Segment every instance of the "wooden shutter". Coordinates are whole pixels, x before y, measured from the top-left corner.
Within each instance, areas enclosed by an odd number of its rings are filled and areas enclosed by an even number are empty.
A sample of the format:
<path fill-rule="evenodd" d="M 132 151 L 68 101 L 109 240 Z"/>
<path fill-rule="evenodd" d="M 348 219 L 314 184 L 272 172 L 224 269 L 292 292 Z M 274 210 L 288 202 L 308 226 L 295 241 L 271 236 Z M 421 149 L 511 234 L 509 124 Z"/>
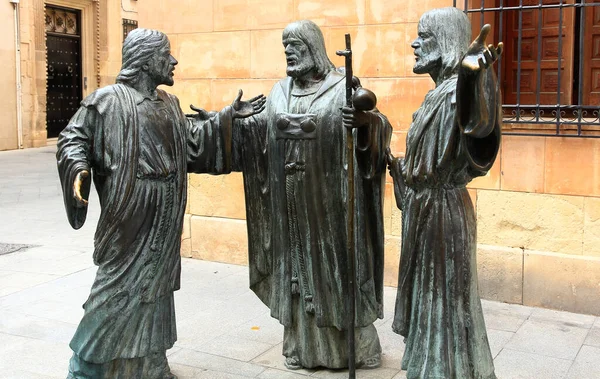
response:
<path fill-rule="evenodd" d="M 562 8 L 562 29 L 560 25 L 560 11 L 559 8 L 541 9 L 541 35 L 539 35 L 539 24 L 540 11 L 536 9 L 530 9 L 522 10 L 522 25 L 520 87 L 520 99 L 517 100 L 518 50 L 519 10 L 505 11 L 504 16 L 506 23 L 504 40 L 505 44 L 504 75 L 503 82 L 504 104 L 516 104 L 518 100 L 521 105 L 536 105 L 536 95 L 538 80 L 540 84 L 540 105 L 553 105 L 557 104 L 558 78 L 559 36 L 562 32 L 562 52 L 560 65 L 561 69 L 560 87 L 561 95 L 560 103 L 564 105 L 572 104 L 573 59 L 574 37 L 574 25 L 575 13 L 573 8 Z M 523 0 L 523 5 L 539 5 L 539 0 Z M 519 0 L 506 0 L 506 6 L 516 6 L 520 4 Z M 560 0 L 544 0 L 542 5 L 558 4 Z M 538 41 L 541 37 L 541 55 L 538 61 Z M 574 0 L 564 0 L 562 4 L 571 3 Z M 538 64 L 540 68 L 540 77 L 538 78 Z"/>
<path fill-rule="evenodd" d="M 583 59 L 583 105 L 600 105 L 600 6 L 590 6 L 585 9 L 585 32 Z"/>

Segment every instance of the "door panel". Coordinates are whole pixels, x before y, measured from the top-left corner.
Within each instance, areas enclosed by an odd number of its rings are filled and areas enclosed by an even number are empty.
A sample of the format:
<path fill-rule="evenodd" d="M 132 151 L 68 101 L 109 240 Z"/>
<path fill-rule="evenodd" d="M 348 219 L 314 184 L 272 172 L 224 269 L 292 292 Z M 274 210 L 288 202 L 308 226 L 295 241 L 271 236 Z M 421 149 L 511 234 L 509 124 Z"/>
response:
<path fill-rule="evenodd" d="M 560 103 L 564 105 L 572 104 L 573 59 L 574 49 L 574 27 L 575 13 L 573 8 L 562 8 L 562 29 L 560 25 L 560 10 L 556 8 L 551 9 L 522 9 L 520 84 L 518 79 L 519 73 L 518 53 L 519 49 L 518 37 L 519 17 L 519 10 L 505 11 L 506 27 L 504 39 L 506 47 L 505 52 L 506 56 L 504 67 L 504 104 L 527 104 L 532 105 L 537 103 L 536 93 L 539 84 L 541 105 L 555 105 L 557 101 L 557 95 L 560 86 Z M 523 5 L 538 5 L 540 0 L 522 0 Z M 505 6 L 519 6 L 520 0 L 507 0 Z M 558 4 L 560 0 L 544 0 L 543 5 Z M 561 43 L 560 66 L 560 84 L 559 81 L 559 47 Z M 516 95 L 520 86 L 520 98 Z M 569 0 L 562 3 L 573 3 Z M 541 69 L 538 75 L 538 65 Z"/>
<path fill-rule="evenodd" d="M 586 39 L 584 42 L 583 53 L 584 59 L 583 66 L 583 105 L 600 105 L 600 6 L 591 6 L 585 8 L 585 31 Z"/>
<path fill-rule="evenodd" d="M 66 10 L 50 8 L 46 10 L 47 50 L 47 100 L 46 104 L 47 116 L 47 138 L 57 137 L 67 124 L 78 108 L 82 99 L 81 54 L 80 37 L 75 33 L 77 25 L 76 13 Z"/>

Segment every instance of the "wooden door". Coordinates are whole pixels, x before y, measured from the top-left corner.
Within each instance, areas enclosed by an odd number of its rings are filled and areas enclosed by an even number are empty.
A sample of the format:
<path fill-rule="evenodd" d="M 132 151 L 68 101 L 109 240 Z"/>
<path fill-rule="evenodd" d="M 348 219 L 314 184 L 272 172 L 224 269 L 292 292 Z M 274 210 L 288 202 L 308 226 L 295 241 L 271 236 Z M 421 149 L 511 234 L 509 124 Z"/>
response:
<path fill-rule="evenodd" d="M 591 105 L 596 106 L 600 105 L 600 6 L 591 6 L 585 8 L 585 28 L 584 32 L 585 36 L 583 50 L 583 105 Z"/>
<path fill-rule="evenodd" d="M 513 105 L 518 103 L 522 105 L 537 105 L 537 91 L 539 87 L 539 101 L 541 105 L 553 106 L 557 104 L 557 94 L 560 86 L 560 105 L 572 105 L 573 58 L 574 44 L 574 27 L 575 13 L 573 8 L 562 8 L 562 29 L 560 25 L 560 11 L 557 7 L 548 9 L 530 9 L 505 11 L 504 18 L 506 22 L 504 39 L 505 47 L 504 72 L 503 81 L 504 103 L 508 105 Z M 522 15 L 522 22 L 520 79 L 519 81 L 518 45 L 519 11 Z M 506 0 L 504 6 L 519 6 L 520 0 Z M 539 5 L 539 0 L 523 0 L 522 5 Z M 544 0 L 542 5 L 559 4 L 560 0 Z M 559 44 L 561 44 L 560 65 L 560 84 L 559 81 Z M 571 3 L 575 0 L 564 0 L 562 4 Z M 518 99 L 518 84 L 520 88 L 520 95 Z"/>
<path fill-rule="evenodd" d="M 79 30 L 79 15 L 77 11 L 67 9 L 47 7 L 46 12 L 47 75 L 46 110 L 46 120 L 47 138 L 55 138 L 66 126 L 79 107 L 82 97 L 81 62 L 81 44 Z"/>

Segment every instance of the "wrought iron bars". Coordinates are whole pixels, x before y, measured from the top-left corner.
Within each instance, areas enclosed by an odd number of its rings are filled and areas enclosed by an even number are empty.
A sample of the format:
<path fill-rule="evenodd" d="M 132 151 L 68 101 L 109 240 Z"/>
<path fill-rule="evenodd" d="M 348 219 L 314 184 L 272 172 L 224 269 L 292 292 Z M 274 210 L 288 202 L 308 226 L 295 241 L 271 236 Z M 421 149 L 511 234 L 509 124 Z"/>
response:
<path fill-rule="evenodd" d="M 581 0 L 465 0 L 463 6 L 464 12 L 475 15 L 479 12 L 480 28 L 484 23 L 485 14 L 490 14 L 494 19 L 497 42 L 504 39 L 506 50 L 513 49 L 511 53 L 499 59 L 497 66 L 498 78 L 504 93 L 513 92 L 513 96 L 504 96 L 503 107 L 504 134 L 577 137 L 600 137 L 600 102 L 594 101 L 595 97 L 583 92 L 587 81 L 594 82 L 588 86 L 589 90 L 600 91 L 600 70 L 586 67 L 592 63 L 585 61 L 585 49 L 594 49 L 589 56 L 600 58 L 600 35 L 592 35 L 592 25 L 587 24 L 600 22 L 600 2 Z M 529 25 L 535 32 L 536 43 L 532 43 L 528 37 L 527 49 L 537 50 L 535 55 L 528 51 L 535 60 L 535 68 L 529 71 L 526 81 L 523 77 L 524 27 L 524 14 L 529 18 L 537 16 L 537 22 Z M 556 15 L 558 10 L 558 18 L 551 20 L 558 31 L 553 41 L 544 37 L 547 31 L 544 24 L 551 14 Z M 516 21 L 516 42 L 514 36 L 507 38 L 508 34 L 512 32 L 506 25 L 509 20 Z M 543 53 L 548 44 L 555 44 L 553 54 Z M 555 87 L 554 98 L 548 91 L 548 87 Z M 586 12 L 593 12 L 593 16 L 586 17 Z M 553 70 L 548 67 L 555 63 Z M 507 69 L 516 65 L 515 70 Z M 474 25 L 477 18 L 472 17 Z"/>

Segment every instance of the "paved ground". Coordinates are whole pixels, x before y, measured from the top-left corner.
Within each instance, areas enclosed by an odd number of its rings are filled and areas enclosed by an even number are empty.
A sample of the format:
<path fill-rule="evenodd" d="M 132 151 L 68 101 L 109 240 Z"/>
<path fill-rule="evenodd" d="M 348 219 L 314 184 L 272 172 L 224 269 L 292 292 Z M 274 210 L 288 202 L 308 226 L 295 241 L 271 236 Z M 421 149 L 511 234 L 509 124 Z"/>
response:
<path fill-rule="evenodd" d="M 54 147 L 0 153 L 0 378 L 65 378 L 70 352 L 68 344 L 83 313 L 81 306 L 86 299 L 95 274 L 91 256 L 93 232 L 98 216 L 98 198 L 92 198 L 87 224 L 79 231 L 71 230 L 65 217 L 54 158 Z M 281 353 L 282 327 L 268 315 L 267 308 L 248 290 L 247 267 L 184 259 L 181 291 L 176 292 L 176 307 L 179 339 L 168 355 L 174 372 L 181 378 L 307 378 L 346 378 L 347 373 L 324 370 L 291 372 L 284 369 Z M 600 321 L 597 317 L 484 301 L 485 316 L 498 378 L 571 379 L 600 378 Z M 399 368 L 404 347 L 401 337 L 391 333 L 391 320 L 395 289 L 386 287 L 386 318 L 377 322 L 384 353 L 382 368 L 370 371 L 358 370 L 358 378 L 398 379 L 406 376 Z"/>

